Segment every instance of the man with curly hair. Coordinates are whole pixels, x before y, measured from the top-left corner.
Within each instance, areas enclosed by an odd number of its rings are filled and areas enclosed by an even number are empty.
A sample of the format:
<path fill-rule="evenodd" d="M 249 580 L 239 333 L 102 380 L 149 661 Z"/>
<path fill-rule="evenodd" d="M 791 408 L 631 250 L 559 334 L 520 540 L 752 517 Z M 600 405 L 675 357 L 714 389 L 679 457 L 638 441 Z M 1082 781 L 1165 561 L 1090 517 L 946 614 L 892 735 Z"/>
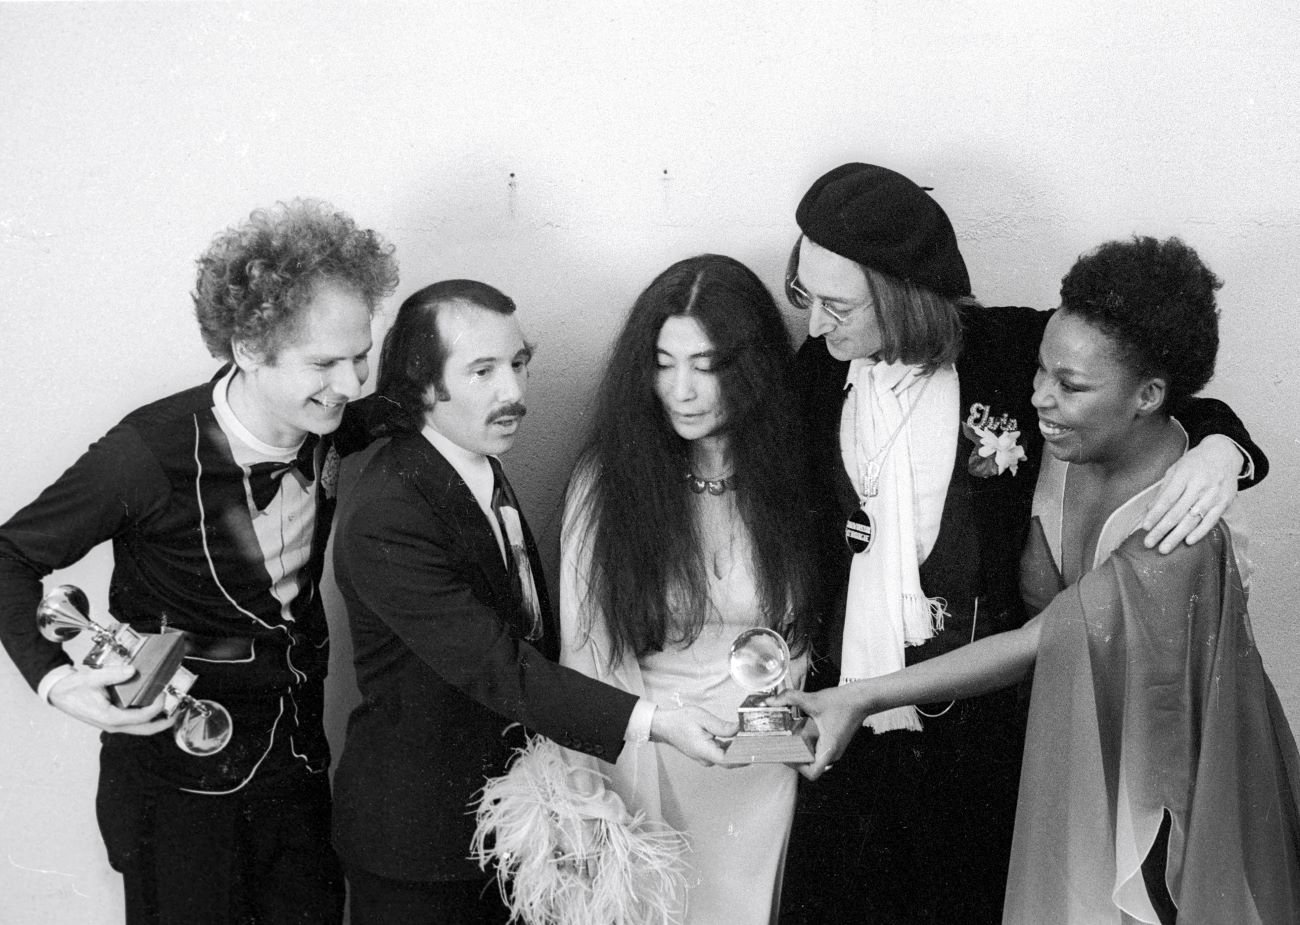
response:
<path fill-rule="evenodd" d="M 111 865 L 124 877 L 127 923 L 341 922 L 344 883 L 329 840 L 329 754 L 321 720 L 329 638 L 318 587 L 333 508 L 344 410 L 367 380 L 371 313 L 398 281 L 391 245 L 322 202 L 295 201 L 251 214 L 248 221 L 219 235 L 199 261 L 194 306 L 205 345 L 224 365 L 212 380 L 129 413 L 36 499 L 0 527 L 0 638 L 24 677 L 42 699 L 103 732 L 97 814 Z M 114 544 L 108 607 L 114 618 L 140 632 L 185 631 L 186 664 L 199 678 L 189 693 L 223 704 L 233 719 L 232 741 L 217 755 L 197 757 L 178 748 L 161 703 L 124 709 L 110 694 L 135 668 L 74 666 L 60 646 L 41 637 L 34 619 L 45 575 L 70 565 L 105 540 Z"/>

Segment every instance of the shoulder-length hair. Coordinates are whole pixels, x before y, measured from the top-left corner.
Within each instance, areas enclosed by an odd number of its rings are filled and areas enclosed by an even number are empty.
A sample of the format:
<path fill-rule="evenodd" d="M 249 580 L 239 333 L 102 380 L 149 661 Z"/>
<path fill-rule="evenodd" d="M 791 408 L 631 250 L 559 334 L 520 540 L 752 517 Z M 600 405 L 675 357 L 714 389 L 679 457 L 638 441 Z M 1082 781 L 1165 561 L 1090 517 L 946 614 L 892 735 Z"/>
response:
<path fill-rule="evenodd" d="M 591 528 L 575 541 L 589 544 L 591 567 L 587 593 L 594 612 L 603 613 L 613 645 L 613 660 L 628 652 L 636 656 L 695 641 L 711 613 L 703 545 L 685 476 L 689 468 L 689 443 L 675 434 L 656 391 L 657 339 L 665 320 L 678 315 L 696 319 L 711 342 L 736 482 L 735 501 L 748 536 L 761 611 L 756 622 L 784 631 L 797 652 L 807 642 L 813 597 L 812 538 L 804 446 L 789 374 L 793 356 L 788 334 L 772 296 L 754 273 L 733 258 L 704 254 L 674 264 L 658 276 L 637 299 L 611 352 L 579 471 L 589 476 L 584 508 L 577 512 Z"/>
<path fill-rule="evenodd" d="M 864 274 L 881 335 L 880 359 L 886 362 L 899 362 L 921 366 L 926 373 L 955 362 L 961 351 L 962 343 L 961 309 L 979 304 L 973 296 L 954 298 L 942 295 L 928 288 L 858 262 Z M 800 237 L 796 242 L 787 264 L 786 295 L 791 303 L 802 309 L 808 310 L 792 285 L 797 278 Z"/>

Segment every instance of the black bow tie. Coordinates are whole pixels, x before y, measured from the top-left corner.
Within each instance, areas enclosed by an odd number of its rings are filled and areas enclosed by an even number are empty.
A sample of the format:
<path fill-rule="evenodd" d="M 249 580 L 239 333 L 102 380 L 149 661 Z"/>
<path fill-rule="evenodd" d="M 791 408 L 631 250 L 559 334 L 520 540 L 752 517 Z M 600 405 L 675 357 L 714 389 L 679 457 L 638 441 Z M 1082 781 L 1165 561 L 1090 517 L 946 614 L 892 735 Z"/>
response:
<path fill-rule="evenodd" d="M 248 479 L 254 505 L 258 511 L 263 511 L 277 494 L 283 477 L 288 472 L 295 471 L 299 474 L 301 484 L 305 486 L 311 484 L 315 478 L 315 450 L 320 438 L 315 434 L 308 434 L 294 459 L 286 462 L 264 462 L 251 464 Z"/>

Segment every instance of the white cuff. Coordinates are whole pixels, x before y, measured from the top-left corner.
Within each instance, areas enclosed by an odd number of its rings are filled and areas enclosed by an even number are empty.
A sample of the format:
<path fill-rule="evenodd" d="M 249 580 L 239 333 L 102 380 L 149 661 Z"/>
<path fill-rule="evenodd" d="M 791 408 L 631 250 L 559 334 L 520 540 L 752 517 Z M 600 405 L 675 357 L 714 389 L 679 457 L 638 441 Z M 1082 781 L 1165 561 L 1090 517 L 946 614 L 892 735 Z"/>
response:
<path fill-rule="evenodd" d="M 649 742 L 653 718 L 657 707 L 655 703 L 645 698 L 640 698 L 631 713 L 624 735 L 624 741 L 633 744 L 643 744 Z"/>
<path fill-rule="evenodd" d="M 40 681 L 36 693 L 48 704 L 50 691 L 58 682 L 75 671 L 74 666 L 65 664 L 57 667 L 48 672 Z"/>
<path fill-rule="evenodd" d="M 1238 480 L 1255 478 L 1255 464 L 1253 459 L 1246 450 L 1233 439 L 1233 443 L 1236 447 L 1244 460 L 1244 464 L 1238 476 Z"/>

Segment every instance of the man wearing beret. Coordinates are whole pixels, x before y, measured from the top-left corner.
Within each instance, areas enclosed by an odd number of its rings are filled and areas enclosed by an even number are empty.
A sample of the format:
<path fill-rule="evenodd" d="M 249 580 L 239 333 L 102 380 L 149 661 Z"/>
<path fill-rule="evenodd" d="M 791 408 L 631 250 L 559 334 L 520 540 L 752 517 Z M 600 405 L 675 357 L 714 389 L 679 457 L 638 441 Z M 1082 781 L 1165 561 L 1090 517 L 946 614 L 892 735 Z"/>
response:
<path fill-rule="evenodd" d="M 1039 343 L 1050 313 L 1024 308 L 987 308 L 976 302 L 951 223 L 927 190 L 887 168 L 857 163 L 840 166 L 815 182 L 797 208 L 800 235 L 787 272 L 787 296 L 808 313 L 809 336 L 798 355 L 798 374 L 823 504 L 828 619 L 809 681 L 811 689 L 884 674 L 1025 622 L 1017 576 L 1043 446 L 1031 400 Z M 782 922 L 979 923 L 1000 921 L 1016 803 L 1024 729 L 1023 698 L 1013 689 L 958 702 L 918 705 L 873 715 L 851 743 L 820 741 L 800 796 L 786 869 Z M 1214 400 L 1200 400 L 1183 421 L 1198 446 L 1166 473 L 1165 486 L 1147 517 L 1148 542 L 1167 552 L 1180 542 L 1199 541 L 1235 496 L 1240 475 L 1247 485 L 1264 477 L 1267 463 L 1229 408 Z"/>

